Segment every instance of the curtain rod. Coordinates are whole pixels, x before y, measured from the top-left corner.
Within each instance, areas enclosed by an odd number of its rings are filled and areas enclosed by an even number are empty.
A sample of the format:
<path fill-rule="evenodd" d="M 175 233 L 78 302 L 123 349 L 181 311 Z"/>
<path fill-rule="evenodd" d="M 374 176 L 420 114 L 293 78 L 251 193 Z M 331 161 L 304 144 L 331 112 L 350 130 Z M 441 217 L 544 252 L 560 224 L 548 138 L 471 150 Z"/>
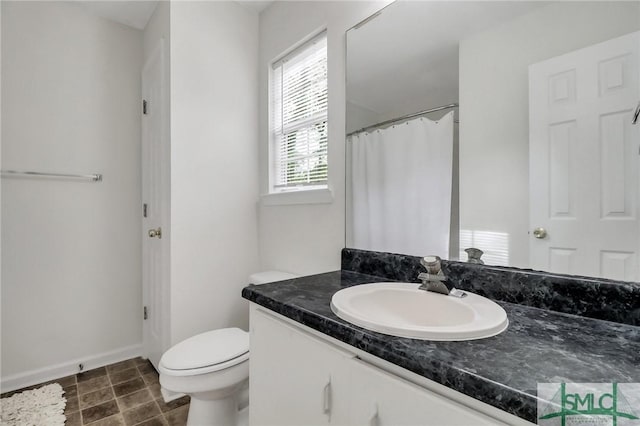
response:
<path fill-rule="evenodd" d="M 82 179 L 87 179 L 96 182 L 102 181 L 102 175 L 100 174 L 81 175 L 77 174 L 67 174 L 51 173 L 47 173 L 28 171 L 6 170 L 2 170 L 1 173 L 4 176 L 19 176 L 42 177 L 67 178 Z"/>
<path fill-rule="evenodd" d="M 412 118 L 431 113 L 443 110 L 460 107 L 456 102 L 451 104 L 445 105 L 429 109 L 406 115 L 396 118 L 384 121 L 373 125 L 362 128 L 353 132 L 347 134 L 347 137 L 366 131 L 381 127 Z M 454 121 L 457 123 L 460 121 Z"/>

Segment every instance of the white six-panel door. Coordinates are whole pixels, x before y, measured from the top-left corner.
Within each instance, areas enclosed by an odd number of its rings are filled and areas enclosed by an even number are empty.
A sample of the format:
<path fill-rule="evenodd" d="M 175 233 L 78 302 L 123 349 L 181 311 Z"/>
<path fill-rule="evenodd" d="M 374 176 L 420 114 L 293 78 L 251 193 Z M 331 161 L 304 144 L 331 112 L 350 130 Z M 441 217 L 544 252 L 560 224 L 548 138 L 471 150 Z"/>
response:
<path fill-rule="evenodd" d="M 640 47 L 640 32 L 627 35 L 532 65 L 529 69 L 530 91 L 530 257 L 532 268 L 554 272 L 636 281 L 640 279 L 638 257 L 640 234 L 638 215 L 640 125 L 632 125 L 632 115 L 640 99 L 638 62 Z M 533 231 L 536 227 L 546 230 L 545 238 L 536 238 Z"/>

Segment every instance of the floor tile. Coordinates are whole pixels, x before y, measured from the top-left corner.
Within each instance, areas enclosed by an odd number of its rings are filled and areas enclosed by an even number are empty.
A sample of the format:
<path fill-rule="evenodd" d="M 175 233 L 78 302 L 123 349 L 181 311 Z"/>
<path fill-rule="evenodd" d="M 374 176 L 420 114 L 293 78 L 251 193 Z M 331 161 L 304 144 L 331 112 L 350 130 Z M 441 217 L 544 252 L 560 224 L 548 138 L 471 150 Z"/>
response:
<path fill-rule="evenodd" d="M 114 399 L 114 395 L 113 391 L 111 387 L 107 387 L 99 390 L 82 395 L 79 397 L 79 401 L 80 409 L 83 409 L 100 404 Z"/>
<path fill-rule="evenodd" d="M 66 404 L 64 412 L 65 414 L 77 411 L 79 410 L 79 404 L 78 397 L 68 397 L 70 398 L 66 398 Z"/>
<path fill-rule="evenodd" d="M 67 403 L 65 408 L 66 426 L 182 426 L 186 425 L 190 400 L 188 395 L 166 404 L 162 398 L 158 374 L 151 363 L 147 359 L 135 358 L 95 369 L 2 394 L 5 397 L 27 390 L 38 388 L 50 383 L 57 383 L 62 386 Z"/>
<path fill-rule="evenodd" d="M 174 400 L 166 404 L 162 398 L 156 400 L 156 402 L 163 413 L 167 412 L 182 406 L 190 403 L 190 396 L 184 396 Z"/>
<path fill-rule="evenodd" d="M 123 412 L 122 414 L 125 421 L 126 425 L 134 425 L 141 422 L 152 418 L 157 416 L 161 413 L 157 405 L 154 401 L 150 401 L 129 410 Z"/>
<path fill-rule="evenodd" d="M 170 426 L 185 426 L 187 420 L 188 414 L 188 410 L 189 406 L 183 406 L 171 411 L 164 414 L 165 418 Z"/>
<path fill-rule="evenodd" d="M 117 401 L 121 411 L 125 411 L 134 407 L 153 400 L 152 396 L 149 390 L 145 388 L 125 396 L 118 398 Z"/>
<path fill-rule="evenodd" d="M 147 385 L 152 385 L 158 383 L 159 383 L 159 377 L 158 373 L 154 371 L 154 372 L 149 373 L 145 374 L 142 376 L 144 380 Z"/>
<path fill-rule="evenodd" d="M 72 376 L 68 376 L 58 379 L 56 379 L 55 382 L 61 385 L 63 388 L 68 387 L 75 385 L 76 385 L 76 376 L 74 375 L 70 375 Z"/>
<path fill-rule="evenodd" d="M 146 386 L 144 382 L 141 378 L 138 378 L 113 386 L 114 391 L 117 397 L 123 396 L 132 393 L 141 389 L 145 388 Z"/>
<path fill-rule="evenodd" d="M 135 361 L 132 359 L 130 360 L 122 361 L 117 363 L 106 366 L 106 368 L 109 374 L 135 367 L 136 365 Z"/>
<path fill-rule="evenodd" d="M 149 385 L 148 388 L 151 394 L 154 399 L 162 398 L 161 387 L 159 383 L 151 385 Z"/>
<path fill-rule="evenodd" d="M 101 389 L 107 387 L 112 386 L 107 376 L 101 376 L 87 381 L 78 383 L 77 388 L 78 394 L 81 395 Z"/>
<path fill-rule="evenodd" d="M 145 363 L 143 364 L 138 364 L 138 366 L 137 367 L 141 374 L 145 374 L 153 372 L 156 372 L 155 368 L 153 366 L 150 361 L 145 361 Z"/>
<path fill-rule="evenodd" d="M 82 424 L 81 415 L 79 411 L 76 411 L 76 412 L 65 414 L 66 418 L 65 426 L 82 426 Z"/>
<path fill-rule="evenodd" d="M 137 365 L 141 365 L 146 363 L 150 361 L 149 360 L 141 357 L 140 357 L 132 359 L 132 361 Z"/>
<path fill-rule="evenodd" d="M 64 392 L 64 396 L 67 398 L 75 396 L 77 396 L 77 385 L 71 385 L 73 386 L 63 387 Z"/>
<path fill-rule="evenodd" d="M 91 423 L 91 426 L 125 426 L 125 423 L 123 418 L 121 414 L 117 414 L 113 415 L 97 421 L 93 423 Z"/>
<path fill-rule="evenodd" d="M 168 424 L 166 420 L 165 420 L 163 416 L 158 416 L 138 424 L 137 426 L 167 426 Z"/>
<path fill-rule="evenodd" d="M 93 379 L 97 377 L 105 376 L 107 373 L 105 367 L 101 367 L 95 369 L 89 370 L 85 372 L 79 373 L 76 376 L 77 381 L 78 383 L 87 381 Z"/>
<path fill-rule="evenodd" d="M 113 400 L 108 402 L 85 409 L 81 411 L 82 414 L 83 424 L 88 424 L 105 418 L 113 415 L 119 413 L 119 410 L 115 400 Z"/>
<path fill-rule="evenodd" d="M 112 385 L 114 385 L 140 377 L 140 373 L 136 367 L 120 371 L 110 374 L 110 378 Z"/>

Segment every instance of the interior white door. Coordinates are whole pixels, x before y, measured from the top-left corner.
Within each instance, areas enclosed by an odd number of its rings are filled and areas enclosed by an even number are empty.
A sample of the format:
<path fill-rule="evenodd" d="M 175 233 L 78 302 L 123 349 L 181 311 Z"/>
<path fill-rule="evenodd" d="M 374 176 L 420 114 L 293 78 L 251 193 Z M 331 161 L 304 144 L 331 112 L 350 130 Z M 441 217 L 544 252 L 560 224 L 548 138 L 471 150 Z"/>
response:
<path fill-rule="evenodd" d="M 529 69 L 530 130 L 530 259 L 532 268 L 554 272 L 636 281 L 640 280 L 638 256 L 640 236 L 638 213 L 640 125 L 632 125 L 632 115 L 640 99 L 639 70 L 640 33 L 633 33 L 532 65 Z M 537 228 L 544 228 L 543 232 L 533 232 Z"/>
<path fill-rule="evenodd" d="M 168 174 L 168 141 L 166 137 L 166 116 L 165 109 L 166 95 L 164 87 L 164 41 L 161 40 L 143 67 L 142 76 L 143 111 L 142 120 L 142 168 L 143 232 L 142 238 L 143 256 L 143 336 L 144 354 L 157 369 L 160 358 L 169 343 L 168 255 L 169 251 L 168 236 L 168 197 L 166 192 L 169 187 Z"/>

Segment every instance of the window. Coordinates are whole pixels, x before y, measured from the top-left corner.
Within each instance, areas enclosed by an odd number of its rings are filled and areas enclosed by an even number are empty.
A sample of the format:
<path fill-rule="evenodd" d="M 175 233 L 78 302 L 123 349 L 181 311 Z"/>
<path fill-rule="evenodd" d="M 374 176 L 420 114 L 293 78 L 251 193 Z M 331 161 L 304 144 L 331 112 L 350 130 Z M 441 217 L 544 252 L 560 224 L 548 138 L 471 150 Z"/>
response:
<path fill-rule="evenodd" d="M 270 192 L 278 192 L 327 188 L 327 149 L 328 145 L 327 98 L 327 51 L 326 32 L 323 32 L 273 64 L 271 83 L 272 94 L 271 113 L 271 165 Z"/>

